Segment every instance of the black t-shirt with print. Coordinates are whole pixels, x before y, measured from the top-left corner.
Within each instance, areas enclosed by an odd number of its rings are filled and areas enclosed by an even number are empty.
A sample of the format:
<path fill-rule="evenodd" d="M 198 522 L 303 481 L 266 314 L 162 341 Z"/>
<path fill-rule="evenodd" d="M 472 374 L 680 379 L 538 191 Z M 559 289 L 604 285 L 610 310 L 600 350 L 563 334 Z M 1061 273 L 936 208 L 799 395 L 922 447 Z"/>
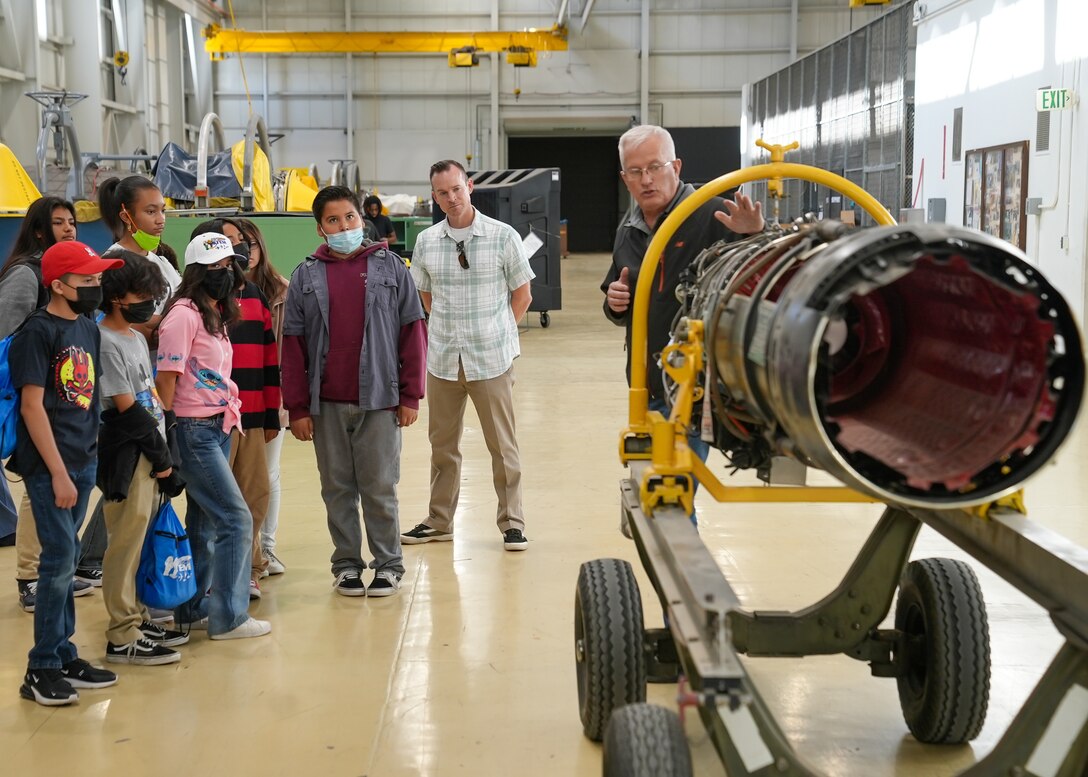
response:
<path fill-rule="evenodd" d="M 97 378 L 100 332 L 91 320 L 82 315 L 68 321 L 40 309 L 31 316 L 13 340 L 9 354 L 9 363 L 14 384 L 18 390 L 27 385 L 44 386 L 43 402 L 60 455 L 69 471 L 80 470 L 96 459 L 100 418 Z M 8 469 L 24 476 L 48 471 L 20 415 L 18 423 L 16 452 L 8 463 Z"/>

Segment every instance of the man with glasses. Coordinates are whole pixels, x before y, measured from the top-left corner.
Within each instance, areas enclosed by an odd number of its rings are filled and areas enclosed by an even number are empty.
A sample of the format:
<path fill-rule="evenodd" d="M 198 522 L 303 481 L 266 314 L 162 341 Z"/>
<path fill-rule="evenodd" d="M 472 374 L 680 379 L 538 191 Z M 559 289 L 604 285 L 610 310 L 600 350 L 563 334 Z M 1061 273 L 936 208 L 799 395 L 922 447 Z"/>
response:
<path fill-rule="evenodd" d="M 680 180 L 681 160 L 677 159 L 673 140 L 666 129 L 652 125 L 640 125 L 625 132 L 619 140 L 620 174 L 634 201 L 618 229 L 614 245 L 612 263 L 600 288 L 606 295 L 603 307 L 606 317 L 617 325 L 626 327 L 627 376 L 630 380 L 631 338 L 631 308 L 639 271 L 646 251 L 659 226 L 680 203 L 694 192 L 694 187 Z M 676 288 L 682 274 L 703 249 L 720 240 L 733 240 L 742 235 L 760 232 L 764 227 L 760 203 L 753 204 L 749 197 L 738 192 L 735 202 L 714 197 L 695 211 L 676 231 L 664 249 L 655 271 L 647 320 L 647 380 L 651 409 L 666 412 L 662 375 L 657 359 L 669 340 L 672 323 L 679 310 Z M 690 447 L 705 461 L 710 448 L 699 437 L 696 424 L 689 436 Z"/>
<path fill-rule="evenodd" d="M 430 313 L 427 364 L 427 394 L 430 444 L 432 448 L 430 501 L 426 520 L 401 535 L 404 544 L 450 541 L 453 537 L 453 523 L 459 497 L 461 461 L 460 443 L 467 400 L 472 399 L 492 461 L 493 481 L 498 499 L 497 524 L 507 551 L 521 551 L 528 548 L 522 504 L 520 461 L 513 413 L 514 360 L 520 353 L 517 324 L 531 303 L 530 281 L 534 277 L 518 233 L 510 226 L 480 213 L 469 201 L 474 185 L 459 162 L 445 159 L 430 166 L 432 195 L 447 218 L 418 235 L 410 268 L 425 309 Z"/>

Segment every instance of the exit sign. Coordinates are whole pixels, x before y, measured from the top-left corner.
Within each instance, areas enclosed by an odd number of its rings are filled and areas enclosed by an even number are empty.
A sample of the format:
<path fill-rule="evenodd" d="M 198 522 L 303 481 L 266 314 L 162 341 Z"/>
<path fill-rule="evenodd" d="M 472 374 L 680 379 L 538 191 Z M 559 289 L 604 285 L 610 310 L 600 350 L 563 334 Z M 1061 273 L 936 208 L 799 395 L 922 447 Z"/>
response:
<path fill-rule="evenodd" d="M 1047 111 L 1072 109 L 1074 102 L 1074 96 L 1072 90 L 1068 89 L 1051 89 L 1038 89 L 1036 95 L 1036 108 L 1038 112 Z"/>

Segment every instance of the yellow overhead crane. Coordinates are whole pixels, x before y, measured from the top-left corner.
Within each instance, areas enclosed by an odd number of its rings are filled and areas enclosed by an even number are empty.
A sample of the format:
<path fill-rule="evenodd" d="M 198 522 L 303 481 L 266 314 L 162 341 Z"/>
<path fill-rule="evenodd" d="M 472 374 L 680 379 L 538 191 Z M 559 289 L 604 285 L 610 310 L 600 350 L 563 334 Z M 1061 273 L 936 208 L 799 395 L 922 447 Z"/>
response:
<path fill-rule="evenodd" d="M 446 52 L 451 67 L 476 65 L 480 53 L 506 51 L 508 63 L 518 66 L 535 66 L 537 51 L 567 51 L 567 27 L 559 25 L 543 30 L 532 28 L 522 31 L 442 32 L 410 32 L 404 31 L 358 32 L 252 31 L 221 28 L 215 24 L 204 29 L 205 48 L 213 60 L 221 60 L 228 54 L 349 53 L 389 52 L 412 53 Z"/>

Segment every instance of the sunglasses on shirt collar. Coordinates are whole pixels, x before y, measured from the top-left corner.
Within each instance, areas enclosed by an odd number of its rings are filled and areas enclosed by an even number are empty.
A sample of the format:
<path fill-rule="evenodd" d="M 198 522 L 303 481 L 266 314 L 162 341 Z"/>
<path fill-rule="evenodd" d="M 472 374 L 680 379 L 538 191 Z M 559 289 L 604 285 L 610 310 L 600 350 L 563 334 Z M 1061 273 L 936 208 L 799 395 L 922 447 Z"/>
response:
<path fill-rule="evenodd" d="M 460 266 L 464 269 L 469 269 L 470 266 L 465 253 L 465 246 L 464 241 L 458 241 L 456 244 L 456 248 L 458 252 L 458 259 Z"/>

